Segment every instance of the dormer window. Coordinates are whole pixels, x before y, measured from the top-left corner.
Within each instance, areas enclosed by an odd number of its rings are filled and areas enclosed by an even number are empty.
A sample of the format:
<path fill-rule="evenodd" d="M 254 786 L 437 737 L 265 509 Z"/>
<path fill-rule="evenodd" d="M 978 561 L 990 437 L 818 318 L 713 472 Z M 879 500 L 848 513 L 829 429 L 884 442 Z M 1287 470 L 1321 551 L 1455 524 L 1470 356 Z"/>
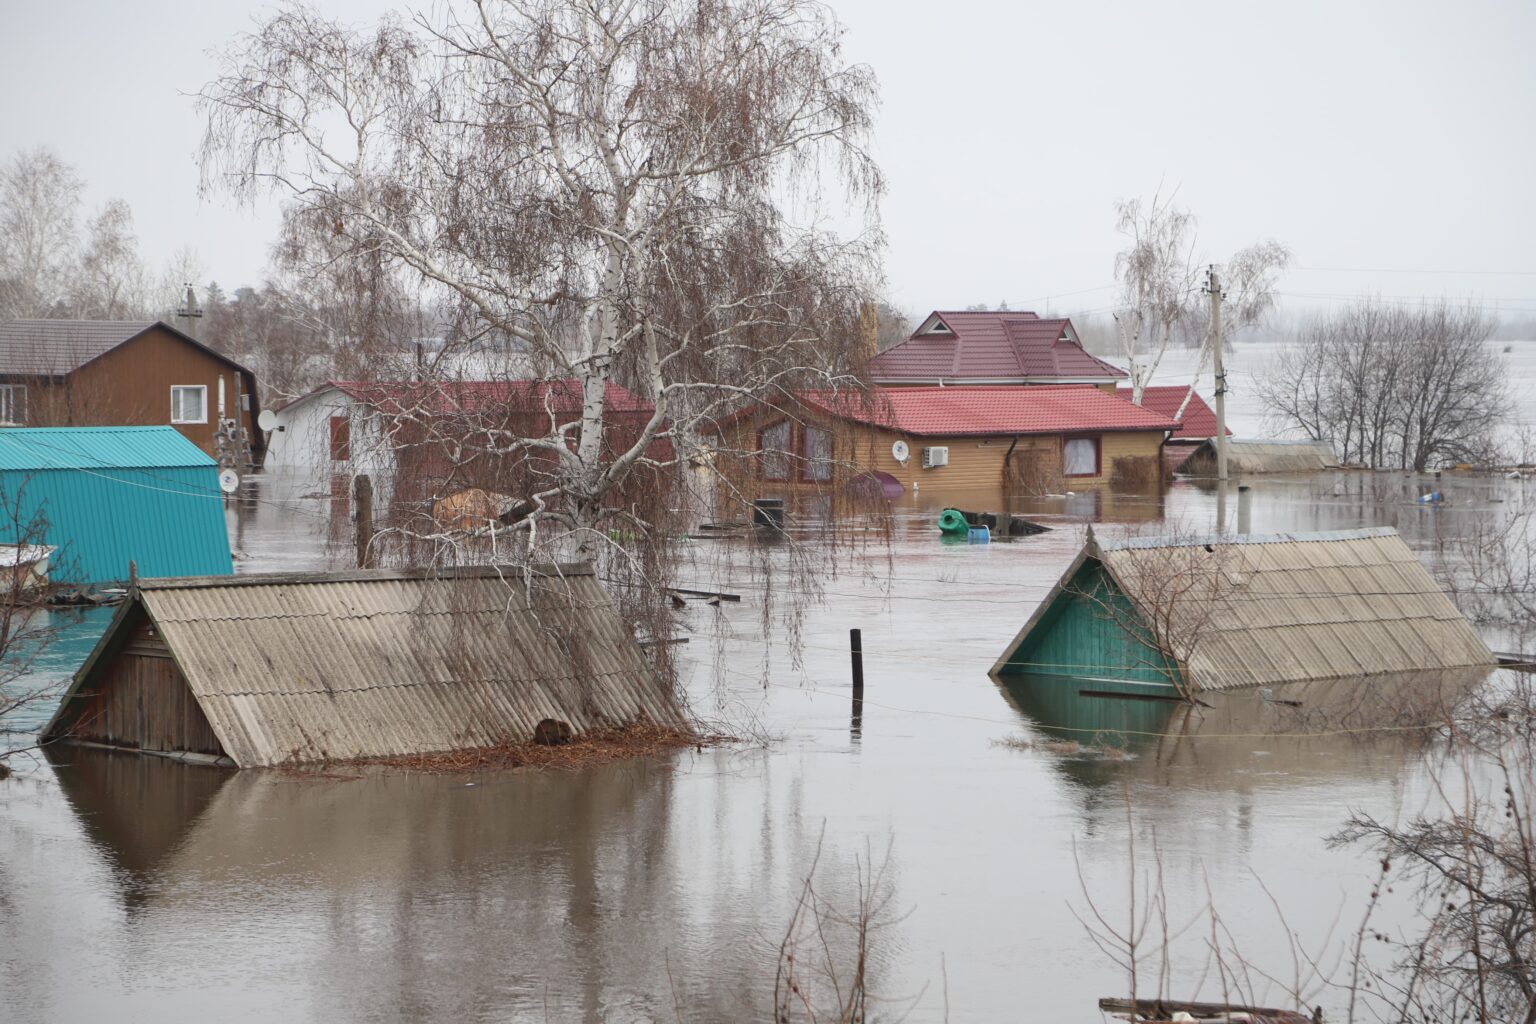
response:
<path fill-rule="evenodd" d="M 928 335 L 952 335 L 953 332 L 941 321 L 936 320 L 924 333 Z"/>

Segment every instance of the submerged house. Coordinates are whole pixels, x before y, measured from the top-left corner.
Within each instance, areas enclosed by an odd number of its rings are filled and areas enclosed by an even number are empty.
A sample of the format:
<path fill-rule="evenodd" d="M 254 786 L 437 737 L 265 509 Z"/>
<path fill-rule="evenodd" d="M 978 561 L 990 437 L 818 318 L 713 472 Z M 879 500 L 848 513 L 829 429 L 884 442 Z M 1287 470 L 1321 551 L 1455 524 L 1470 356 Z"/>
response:
<path fill-rule="evenodd" d="M 1325 441 L 1272 439 L 1242 439 L 1229 437 L 1227 443 L 1228 469 L 1230 476 L 1275 473 L 1303 473 L 1338 468 L 1340 464 L 1332 446 Z M 1212 477 L 1217 476 L 1217 455 L 1215 441 L 1213 437 L 1194 448 L 1179 467 L 1179 472 L 1189 476 Z"/>
<path fill-rule="evenodd" d="M 1215 437 L 1217 433 L 1216 413 L 1192 386 L 1186 385 L 1167 386 L 1147 386 L 1143 391 L 1142 405 L 1179 421 L 1181 426 L 1170 435 L 1164 450 L 1165 461 L 1170 471 L 1179 471 L 1183 463 L 1202 443 Z M 1120 386 L 1116 392 L 1129 400 L 1134 389 Z M 1232 432 L 1229 428 L 1226 433 L 1231 436 Z"/>
<path fill-rule="evenodd" d="M 56 584 L 97 585 L 128 579 L 130 560 L 144 576 L 225 575 L 233 571 L 217 462 L 171 426 L 138 427 L 20 428 L 0 430 L 0 507 L 3 511 L 0 545 L 46 545 L 50 551 L 49 575 Z"/>
<path fill-rule="evenodd" d="M 1495 656 L 1394 530 L 1379 528 L 1306 534 L 1196 538 L 1140 538 L 1087 544 L 992 668 L 995 675 L 1043 674 L 1104 681 L 1105 688 L 1124 692 L 1225 690 L 1286 682 L 1495 664 Z"/>
<path fill-rule="evenodd" d="M 523 570 L 504 565 L 452 570 L 442 575 L 384 570 L 139 581 L 74 679 L 42 739 L 122 748 L 241 768 L 447 751 L 527 741 L 545 717 L 568 722 L 576 732 L 642 720 L 681 727 L 684 717 L 668 684 L 653 671 L 590 565 L 566 565 Z"/>
<path fill-rule="evenodd" d="M 133 426 L 170 425 L 207 454 L 224 457 L 228 464 L 261 463 L 263 441 L 257 424 L 260 408 L 253 371 L 166 323 L 148 321 L 0 320 L 0 426 Z"/>
<path fill-rule="evenodd" d="M 551 453 L 525 449 L 497 455 L 483 449 L 497 444 L 511 448 L 510 438 L 545 438 L 565 428 L 571 438 L 582 416 L 583 388 L 578 379 L 543 380 L 331 381 L 273 412 L 266 469 L 303 480 L 331 498 L 332 515 L 346 518 L 354 477 L 369 474 L 382 519 L 394 509 L 402 515 L 429 515 L 436 503 L 470 490 L 517 497 L 542 488 L 554 466 Z M 654 413 L 654 404 L 611 382 L 605 392 L 605 446 L 621 451 L 639 438 Z M 650 454 L 662 461 L 672 456 L 670 445 L 662 440 Z"/>
<path fill-rule="evenodd" d="M 874 388 L 868 393 L 803 392 L 781 401 L 752 404 L 720 424 L 716 434 L 720 450 L 731 455 L 718 463 L 737 493 L 754 499 L 781 498 L 842 488 L 852 478 L 877 478 L 897 492 L 935 489 L 998 488 L 1025 482 L 1042 491 L 1117 483 L 1138 485 L 1159 480 L 1161 445 L 1179 423 L 1167 416 L 1091 386 L 979 386 Z"/>
<path fill-rule="evenodd" d="M 1127 377 L 1126 372 L 1086 352 L 1068 318 L 1043 319 L 1031 311 L 933 311 L 908 339 L 871 358 L 867 371 L 872 382 L 887 387 L 978 385 L 1031 385 L 1090 384 L 1113 393 L 1117 384 Z"/>

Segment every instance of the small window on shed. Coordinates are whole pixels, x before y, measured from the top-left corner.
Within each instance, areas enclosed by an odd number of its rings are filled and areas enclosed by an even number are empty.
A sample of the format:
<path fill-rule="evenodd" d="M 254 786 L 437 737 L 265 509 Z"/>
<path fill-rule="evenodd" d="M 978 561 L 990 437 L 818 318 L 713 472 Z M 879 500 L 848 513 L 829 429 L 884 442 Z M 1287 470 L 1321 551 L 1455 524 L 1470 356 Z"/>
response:
<path fill-rule="evenodd" d="M 789 476 L 789 465 L 791 450 L 791 423 L 787 420 L 781 420 L 763 428 L 759 433 L 760 469 L 762 480 L 787 480 Z"/>
<path fill-rule="evenodd" d="M 330 438 L 330 457 L 332 461 L 350 462 L 350 417 L 346 415 L 332 415 L 329 420 Z"/>

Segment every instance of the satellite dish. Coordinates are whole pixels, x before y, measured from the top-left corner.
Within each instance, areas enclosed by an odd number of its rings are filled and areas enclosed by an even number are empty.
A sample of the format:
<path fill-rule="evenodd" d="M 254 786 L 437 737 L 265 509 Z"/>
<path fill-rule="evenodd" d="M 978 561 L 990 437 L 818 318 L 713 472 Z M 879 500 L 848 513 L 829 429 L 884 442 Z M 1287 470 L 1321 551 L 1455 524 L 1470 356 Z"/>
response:
<path fill-rule="evenodd" d="M 899 462 L 905 463 L 909 459 L 910 452 L 908 444 L 903 440 L 898 440 L 893 443 L 891 448 L 892 456 Z"/>
<path fill-rule="evenodd" d="M 240 483 L 240 478 L 238 473 L 234 469 L 226 468 L 221 471 L 218 478 L 219 486 L 222 492 L 226 494 L 232 494 L 236 492 Z"/>
<path fill-rule="evenodd" d="M 277 427 L 277 418 L 274 412 L 270 409 L 263 409 L 259 414 L 257 422 L 260 429 L 269 432 L 273 430 Z"/>

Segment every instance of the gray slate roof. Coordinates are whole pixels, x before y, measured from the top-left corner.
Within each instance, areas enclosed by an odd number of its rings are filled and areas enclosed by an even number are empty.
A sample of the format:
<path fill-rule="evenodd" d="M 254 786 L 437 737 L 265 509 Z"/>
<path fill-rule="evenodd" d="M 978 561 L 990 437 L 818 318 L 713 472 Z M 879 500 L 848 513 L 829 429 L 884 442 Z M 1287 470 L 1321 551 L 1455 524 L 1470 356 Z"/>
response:
<path fill-rule="evenodd" d="M 655 675 L 590 565 L 565 565 L 523 570 L 507 566 L 447 570 L 438 578 L 419 571 L 386 570 L 143 580 L 135 596 L 152 618 L 226 753 L 240 768 L 447 751 L 529 740 L 540 719 L 559 718 L 580 731 L 643 719 L 681 727 L 684 717 L 667 683 Z M 68 730 L 68 707 L 76 691 L 91 690 L 98 667 L 105 669 L 113 633 L 129 619 L 130 599 L 81 671 L 45 736 Z"/>
<path fill-rule="evenodd" d="M 0 374 L 33 375 L 64 375 L 157 325 L 155 321 L 12 320 L 0 320 Z"/>

